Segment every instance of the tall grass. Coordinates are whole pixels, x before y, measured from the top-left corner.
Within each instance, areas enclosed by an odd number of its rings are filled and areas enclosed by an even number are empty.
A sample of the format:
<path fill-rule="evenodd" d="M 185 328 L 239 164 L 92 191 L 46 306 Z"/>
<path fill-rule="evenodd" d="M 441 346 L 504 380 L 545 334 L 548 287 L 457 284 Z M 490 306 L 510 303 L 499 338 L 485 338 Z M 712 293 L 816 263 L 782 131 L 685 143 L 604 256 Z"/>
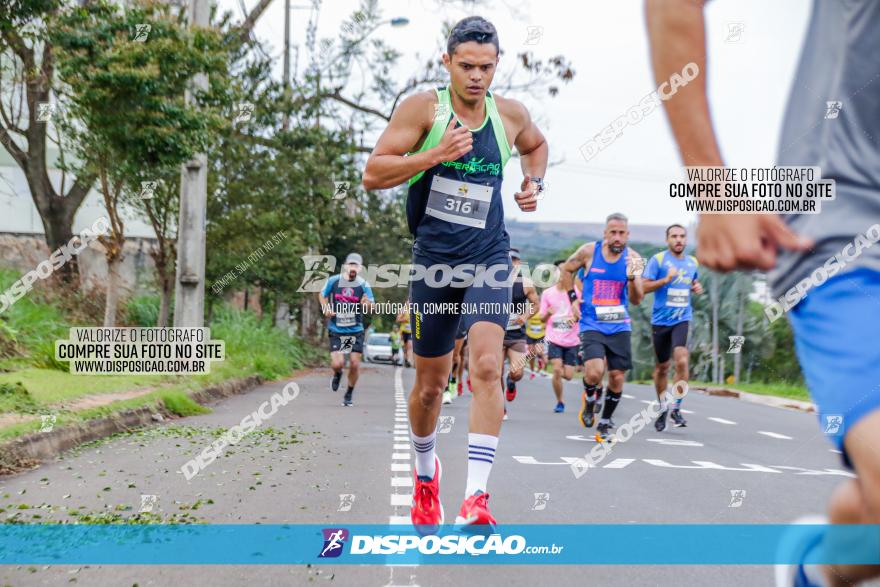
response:
<path fill-rule="evenodd" d="M 158 321 L 158 317 L 161 299 L 159 295 L 148 294 L 132 297 L 125 303 L 124 312 L 124 318 L 125 324 L 138 327 L 156 327 Z"/>
<path fill-rule="evenodd" d="M 216 311 L 211 326 L 211 338 L 225 340 L 226 360 L 236 365 L 250 366 L 261 376 L 266 379 L 277 379 L 288 374 L 293 370 L 303 367 L 307 358 L 300 344 L 285 333 L 272 325 L 269 319 L 259 319 L 253 312 L 244 312 L 224 306 Z"/>
<path fill-rule="evenodd" d="M 15 302 L 0 315 L 0 359 L 26 359 L 32 364 L 46 367 L 67 369 L 66 363 L 57 362 L 54 358 L 54 340 L 68 338 L 70 325 L 58 309 L 50 305 L 41 302 L 34 292 L 30 292 Z M 17 271 L 0 269 L 0 291 L 4 291 L 21 276 Z"/>

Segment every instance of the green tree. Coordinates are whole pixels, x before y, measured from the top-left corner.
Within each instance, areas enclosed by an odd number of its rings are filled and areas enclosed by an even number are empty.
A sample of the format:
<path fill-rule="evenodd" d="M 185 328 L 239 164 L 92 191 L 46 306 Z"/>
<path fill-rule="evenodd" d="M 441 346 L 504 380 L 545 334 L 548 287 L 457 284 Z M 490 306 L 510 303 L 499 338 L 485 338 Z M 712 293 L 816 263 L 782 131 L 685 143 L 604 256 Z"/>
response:
<path fill-rule="evenodd" d="M 140 196 L 144 182 L 166 177 L 196 153 L 206 148 L 217 125 L 215 114 L 185 102 L 184 95 L 190 78 L 197 73 L 222 72 L 227 65 L 219 34 L 206 30 L 188 30 L 166 5 L 154 3 L 135 4 L 124 11 L 114 4 L 98 2 L 60 12 L 51 37 L 57 50 L 58 76 L 70 104 L 65 137 L 86 172 L 97 176 L 111 228 L 110 235 L 101 239 L 108 265 L 107 298 L 104 321 L 107 326 L 115 324 L 119 292 L 118 269 L 122 259 L 125 236 L 120 209 L 124 201 L 135 202 Z M 144 39 L 145 24 L 150 26 Z"/>
<path fill-rule="evenodd" d="M 0 142 L 24 174 L 30 193 L 43 225 L 46 242 L 50 250 L 55 250 L 72 239 L 74 216 L 95 181 L 95 173 L 83 168 L 71 178 L 66 163 L 65 153 L 59 137 L 59 123 L 64 113 L 58 110 L 47 120 L 41 116 L 41 107 L 63 105 L 63 97 L 57 94 L 55 49 L 48 33 L 50 24 L 62 8 L 61 0 L 14 0 L 0 2 L 0 113 Z M 65 281 L 72 281 L 78 274 L 78 260 L 74 257 L 59 269 L 59 274 Z M 57 163 L 62 170 L 62 177 L 57 189 L 50 179 L 49 167 Z M 58 162 L 50 159 L 53 143 L 59 150 Z"/>

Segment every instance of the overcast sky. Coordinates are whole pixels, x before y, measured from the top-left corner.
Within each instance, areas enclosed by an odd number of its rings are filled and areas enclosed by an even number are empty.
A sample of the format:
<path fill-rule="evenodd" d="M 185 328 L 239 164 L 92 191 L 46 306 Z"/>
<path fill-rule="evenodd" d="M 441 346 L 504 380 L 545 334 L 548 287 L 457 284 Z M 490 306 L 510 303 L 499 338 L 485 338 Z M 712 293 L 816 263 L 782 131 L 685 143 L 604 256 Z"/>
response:
<path fill-rule="evenodd" d="M 665 115 L 659 108 L 636 125 L 627 127 L 622 136 L 587 163 L 578 148 L 656 87 L 650 69 L 642 0 L 493 1 L 474 7 L 468 3 L 433 0 L 379 0 L 385 17 L 406 16 L 411 22 L 404 28 L 383 27 L 378 34 L 404 54 L 400 69 L 401 78 L 410 75 L 426 57 L 435 55 L 443 21 L 478 14 L 495 23 L 508 63 L 502 58 L 501 70 L 511 66 L 514 54 L 531 49 L 539 58 L 562 54 L 572 62 L 577 77 L 554 98 L 520 98 L 529 108 L 549 141 L 551 161 L 563 161 L 547 171 L 548 196 L 534 213 L 520 213 L 511 196 L 523 178 L 516 159 L 505 168 L 504 194 L 506 215 L 524 221 L 570 221 L 601 222 L 608 213 L 621 210 L 635 223 L 656 224 L 690 221 L 681 203 L 673 204 L 668 196 L 668 182 L 682 171 Z M 707 8 L 710 101 L 726 164 L 740 166 L 773 165 L 784 108 L 810 11 L 810 0 L 714 0 Z M 270 54 L 278 57 L 277 73 L 280 77 L 284 0 L 275 0 L 256 25 L 255 34 L 270 45 Z M 320 14 L 318 38 L 335 36 L 343 19 L 358 8 L 358 0 L 325 0 Z M 310 9 L 293 10 L 293 40 L 302 44 Z M 257 0 L 218 0 L 220 7 L 241 14 L 240 1 L 250 10 Z M 526 45 L 530 27 L 543 27 L 539 41 Z M 740 37 L 730 35 L 729 27 L 742 28 Z M 293 0 L 294 5 L 309 6 L 309 0 Z"/>

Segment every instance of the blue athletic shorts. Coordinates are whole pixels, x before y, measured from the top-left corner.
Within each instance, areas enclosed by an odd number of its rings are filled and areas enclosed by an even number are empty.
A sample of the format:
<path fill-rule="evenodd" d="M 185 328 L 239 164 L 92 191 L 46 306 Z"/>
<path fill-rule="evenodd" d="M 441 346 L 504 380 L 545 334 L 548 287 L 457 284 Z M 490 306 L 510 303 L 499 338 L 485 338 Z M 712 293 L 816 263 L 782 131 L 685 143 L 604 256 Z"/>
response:
<path fill-rule="evenodd" d="M 503 329 L 507 326 L 511 305 L 511 284 L 494 287 L 487 283 L 475 283 L 465 287 L 454 287 L 452 283 L 436 287 L 436 278 L 429 283 L 425 279 L 413 280 L 410 284 L 410 297 L 413 307 L 411 318 L 413 337 L 413 350 L 416 355 L 429 358 L 442 356 L 452 351 L 457 333 L 462 329 L 466 334 L 472 325 L 485 320 L 497 324 Z M 506 266 L 506 270 L 497 270 L 495 282 L 510 281 L 509 277 L 513 267 L 507 251 L 478 262 L 474 265 L 497 266 Z M 466 305 L 470 311 L 434 312 L 438 304 Z M 439 264 L 421 255 L 413 254 L 413 264 L 429 267 Z M 475 271 L 467 271 L 467 275 L 473 275 Z M 463 279 L 454 279 L 461 285 Z M 475 308 L 484 312 L 471 312 Z M 460 270 L 457 275 L 463 275 Z"/>
<path fill-rule="evenodd" d="M 880 272 L 864 269 L 858 269 L 830 279 L 824 284 L 809 291 L 806 297 L 797 304 L 790 313 L 798 358 L 818 413 L 821 428 L 832 442 L 844 453 L 843 441 L 846 434 L 860 419 L 880 408 L 880 344 L 876 341 L 880 327 Z"/>

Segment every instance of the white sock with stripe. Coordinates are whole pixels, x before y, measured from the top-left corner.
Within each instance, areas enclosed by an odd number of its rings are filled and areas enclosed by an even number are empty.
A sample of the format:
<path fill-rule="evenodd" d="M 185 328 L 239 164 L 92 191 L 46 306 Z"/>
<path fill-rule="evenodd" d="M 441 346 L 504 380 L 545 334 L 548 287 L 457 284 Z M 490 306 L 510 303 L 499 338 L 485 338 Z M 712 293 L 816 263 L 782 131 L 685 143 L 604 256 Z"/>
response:
<path fill-rule="evenodd" d="M 416 454 L 416 459 L 415 468 L 418 476 L 433 479 L 436 473 L 435 450 L 435 445 L 436 429 L 430 435 L 422 437 L 416 435 L 411 428 L 411 441 Z"/>
<path fill-rule="evenodd" d="M 495 453 L 498 443 L 498 437 L 489 435 L 474 433 L 468 433 L 468 439 L 469 445 L 467 482 L 465 494 L 466 499 L 478 491 L 486 492 L 488 480 L 495 457 Z"/>

